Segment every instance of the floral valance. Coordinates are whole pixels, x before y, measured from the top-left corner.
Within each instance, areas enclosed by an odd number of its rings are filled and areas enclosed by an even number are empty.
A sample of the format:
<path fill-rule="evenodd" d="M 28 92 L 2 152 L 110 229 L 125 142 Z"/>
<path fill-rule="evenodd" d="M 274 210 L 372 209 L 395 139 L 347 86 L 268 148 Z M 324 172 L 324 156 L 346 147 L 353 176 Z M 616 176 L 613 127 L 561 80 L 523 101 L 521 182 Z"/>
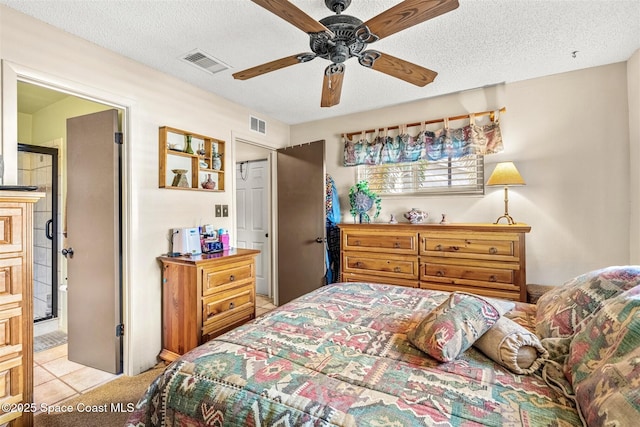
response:
<path fill-rule="evenodd" d="M 460 128 L 453 129 L 449 128 L 449 120 L 459 119 L 458 117 L 420 123 L 421 129 L 414 137 L 407 132 L 407 128 L 414 125 L 396 126 L 399 134 L 394 137 L 388 135 L 389 129 L 378 130 L 378 135 L 369 140 L 367 136 L 371 131 L 364 131 L 359 134 L 344 135 L 344 166 L 369 165 L 423 161 L 434 161 L 450 158 L 456 159 L 473 154 L 479 154 L 484 155 L 497 153 L 503 150 L 503 144 L 498 117 L 485 125 L 479 125 L 475 123 L 475 117 L 489 112 L 468 114 L 470 123 Z M 444 122 L 444 127 L 434 131 L 424 129 L 426 123 Z M 492 118 L 496 117 L 491 112 Z"/>

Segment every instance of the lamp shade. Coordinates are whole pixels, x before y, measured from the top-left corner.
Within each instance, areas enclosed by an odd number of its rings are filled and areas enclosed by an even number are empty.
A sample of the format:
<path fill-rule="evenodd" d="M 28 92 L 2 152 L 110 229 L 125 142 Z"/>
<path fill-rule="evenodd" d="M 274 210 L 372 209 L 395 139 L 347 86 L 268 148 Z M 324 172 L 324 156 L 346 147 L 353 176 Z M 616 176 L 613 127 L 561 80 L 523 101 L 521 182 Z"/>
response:
<path fill-rule="evenodd" d="M 501 185 L 505 186 L 510 185 L 525 185 L 524 181 L 513 162 L 502 162 L 497 164 L 487 183 L 488 186 L 492 186 Z"/>

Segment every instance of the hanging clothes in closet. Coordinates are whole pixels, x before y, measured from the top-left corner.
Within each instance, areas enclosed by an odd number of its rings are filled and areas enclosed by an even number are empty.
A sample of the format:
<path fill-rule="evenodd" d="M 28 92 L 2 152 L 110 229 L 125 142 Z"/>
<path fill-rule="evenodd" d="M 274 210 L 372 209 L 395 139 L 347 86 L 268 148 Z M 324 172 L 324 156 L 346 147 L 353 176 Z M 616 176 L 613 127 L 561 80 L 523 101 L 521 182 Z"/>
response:
<path fill-rule="evenodd" d="M 340 231 L 337 225 L 341 218 L 338 193 L 333 178 L 328 174 L 326 174 L 326 252 L 325 256 L 326 270 L 325 278 L 327 284 L 338 282 L 340 277 Z"/>

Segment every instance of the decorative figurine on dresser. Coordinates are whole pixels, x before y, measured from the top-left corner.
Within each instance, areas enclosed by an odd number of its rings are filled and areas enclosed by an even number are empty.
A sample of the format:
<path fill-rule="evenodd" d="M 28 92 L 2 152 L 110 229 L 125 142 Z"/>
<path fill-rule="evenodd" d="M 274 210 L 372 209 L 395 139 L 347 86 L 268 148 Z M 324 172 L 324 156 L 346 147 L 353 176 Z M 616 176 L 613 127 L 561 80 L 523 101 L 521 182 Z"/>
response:
<path fill-rule="evenodd" d="M 527 301 L 526 280 L 525 236 L 532 228 L 524 224 L 507 225 L 489 224 L 411 224 L 407 223 L 395 224 L 344 224 L 339 225 L 341 232 L 342 282 L 374 282 L 447 291 L 462 291 L 485 296 L 520 301 Z"/>
<path fill-rule="evenodd" d="M 162 266 L 162 326 L 163 348 L 159 356 L 163 360 L 170 362 L 199 345 L 246 322 L 255 318 L 255 257 L 260 251 L 250 249 L 230 248 L 222 252 L 180 256 L 162 256 L 158 258 Z"/>

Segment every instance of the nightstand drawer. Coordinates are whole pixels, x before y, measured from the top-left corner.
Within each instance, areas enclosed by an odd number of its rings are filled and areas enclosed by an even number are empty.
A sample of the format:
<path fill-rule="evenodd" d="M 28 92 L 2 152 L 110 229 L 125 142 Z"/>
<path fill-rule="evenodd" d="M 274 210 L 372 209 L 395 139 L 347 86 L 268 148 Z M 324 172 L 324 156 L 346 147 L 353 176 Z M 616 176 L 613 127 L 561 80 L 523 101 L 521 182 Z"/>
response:
<path fill-rule="evenodd" d="M 203 324 L 206 325 L 219 319 L 232 315 L 236 312 L 242 311 L 248 308 L 254 308 L 254 290 L 253 285 L 247 285 L 242 287 L 228 290 L 208 297 L 203 299 L 202 316 Z"/>
<path fill-rule="evenodd" d="M 203 277 L 202 292 L 203 296 L 209 295 L 215 292 L 223 291 L 225 289 L 236 286 L 244 281 L 252 280 L 254 276 L 254 265 L 251 261 L 242 263 L 230 264 L 221 268 L 203 270 Z"/>
<path fill-rule="evenodd" d="M 206 342 L 247 322 L 255 318 L 254 307 L 245 307 L 245 308 L 228 312 L 219 320 L 215 320 L 205 325 L 202 331 L 202 343 Z"/>
<path fill-rule="evenodd" d="M 356 252 L 343 253 L 343 259 L 342 268 L 344 273 L 370 274 L 405 279 L 418 279 L 418 259 L 414 257 L 405 257 L 401 256 L 372 253 Z"/>

